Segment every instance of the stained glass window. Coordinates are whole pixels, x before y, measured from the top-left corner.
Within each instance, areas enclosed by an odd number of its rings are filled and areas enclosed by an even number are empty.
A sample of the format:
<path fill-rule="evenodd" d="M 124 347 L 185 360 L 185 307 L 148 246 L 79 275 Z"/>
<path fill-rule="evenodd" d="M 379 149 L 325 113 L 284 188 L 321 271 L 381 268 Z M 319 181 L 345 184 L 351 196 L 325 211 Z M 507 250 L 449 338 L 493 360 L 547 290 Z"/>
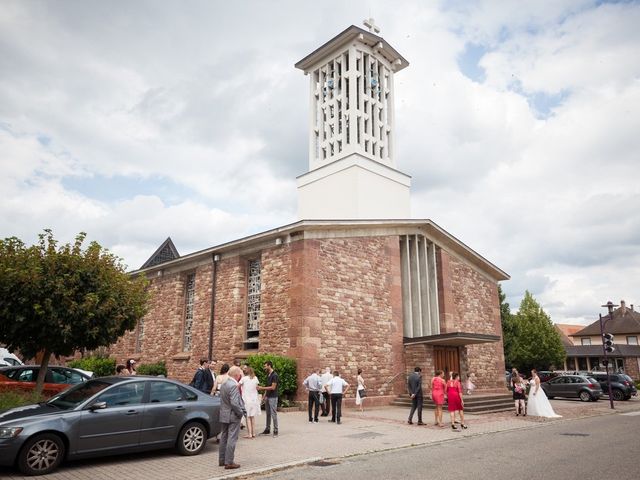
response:
<path fill-rule="evenodd" d="M 190 351 L 192 344 L 192 330 L 194 314 L 195 284 L 195 274 L 187 274 L 185 293 L 185 317 L 184 328 L 183 347 L 183 351 Z"/>

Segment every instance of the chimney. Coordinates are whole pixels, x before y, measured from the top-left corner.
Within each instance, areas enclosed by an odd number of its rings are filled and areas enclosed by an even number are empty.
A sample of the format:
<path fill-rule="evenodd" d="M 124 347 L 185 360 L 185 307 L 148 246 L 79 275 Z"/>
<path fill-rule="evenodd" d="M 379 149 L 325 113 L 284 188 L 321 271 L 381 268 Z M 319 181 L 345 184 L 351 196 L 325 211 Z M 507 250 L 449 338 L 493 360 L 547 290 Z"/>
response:
<path fill-rule="evenodd" d="M 634 308 L 634 304 L 630 304 L 630 309 L 633 313 L 635 311 Z"/>
<path fill-rule="evenodd" d="M 622 316 L 624 316 L 626 312 L 626 305 L 624 300 L 621 300 L 620 303 L 620 311 Z"/>

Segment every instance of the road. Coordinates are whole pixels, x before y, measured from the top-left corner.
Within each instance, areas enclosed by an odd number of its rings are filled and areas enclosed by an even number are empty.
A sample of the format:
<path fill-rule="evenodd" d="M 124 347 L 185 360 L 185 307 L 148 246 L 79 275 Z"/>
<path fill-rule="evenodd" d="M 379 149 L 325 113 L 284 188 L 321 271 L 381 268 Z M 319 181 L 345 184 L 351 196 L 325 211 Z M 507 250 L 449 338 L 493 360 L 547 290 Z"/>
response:
<path fill-rule="evenodd" d="M 618 480 L 637 480 L 640 476 L 640 468 L 636 462 L 639 451 L 638 442 L 640 435 L 640 411 L 631 413 L 610 415 L 553 423 L 537 428 L 469 437 L 431 445 L 356 456 L 350 458 L 324 462 L 317 466 L 305 466 L 273 473 L 262 478 L 285 480 L 310 479 L 325 479 L 329 480 L 414 479 L 477 480 L 484 478 L 495 480 L 525 479 L 530 480 L 587 480 L 601 478 L 610 478 Z"/>

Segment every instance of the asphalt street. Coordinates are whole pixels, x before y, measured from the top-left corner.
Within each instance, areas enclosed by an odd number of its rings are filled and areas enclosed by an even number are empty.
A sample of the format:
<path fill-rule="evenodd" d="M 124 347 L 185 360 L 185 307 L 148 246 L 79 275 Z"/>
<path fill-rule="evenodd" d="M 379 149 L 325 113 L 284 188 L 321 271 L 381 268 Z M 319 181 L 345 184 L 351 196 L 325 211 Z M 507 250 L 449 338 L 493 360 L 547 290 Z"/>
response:
<path fill-rule="evenodd" d="M 537 428 L 467 437 L 429 445 L 354 456 L 335 460 L 320 461 L 314 464 L 273 473 L 262 478 L 285 480 L 303 479 L 345 479 L 354 480 L 389 479 L 413 479 L 476 480 L 487 478 L 494 480 L 539 479 L 587 480 L 601 478 L 610 478 L 618 480 L 637 480 L 640 476 L 640 467 L 637 463 L 640 433 L 640 412 L 632 412 L 624 414 L 608 415 L 553 423 Z"/>

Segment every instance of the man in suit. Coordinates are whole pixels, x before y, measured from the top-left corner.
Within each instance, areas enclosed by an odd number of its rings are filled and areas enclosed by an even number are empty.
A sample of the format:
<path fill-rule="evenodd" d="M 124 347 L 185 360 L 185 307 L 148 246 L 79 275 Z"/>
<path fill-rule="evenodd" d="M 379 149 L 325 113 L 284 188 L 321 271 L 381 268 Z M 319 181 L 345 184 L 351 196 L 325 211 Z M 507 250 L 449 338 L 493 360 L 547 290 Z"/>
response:
<path fill-rule="evenodd" d="M 416 410 L 417 410 L 418 421 L 418 425 L 424 425 L 422 420 L 423 400 L 421 368 L 419 367 L 415 367 L 414 372 L 409 375 L 408 380 L 408 391 L 412 400 L 412 405 L 408 421 L 408 424 L 413 424 L 413 417 Z"/>
<path fill-rule="evenodd" d="M 235 449 L 240 429 L 240 423 L 242 418 L 246 412 L 239 390 L 238 383 L 242 376 L 242 371 L 238 366 L 234 366 L 229 369 L 229 379 L 220 386 L 220 399 L 221 399 L 219 415 L 221 425 L 221 429 L 219 449 L 219 465 L 225 467 L 225 469 L 237 469 L 241 465 L 234 463 L 234 457 Z"/>
<path fill-rule="evenodd" d="M 196 372 L 193 379 L 192 383 L 195 388 L 207 394 L 211 394 L 212 389 L 214 382 L 214 378 L 212 373 L 210 369 L 211 362 L 207 359 L 201 359 L 199 368 Z"/>

